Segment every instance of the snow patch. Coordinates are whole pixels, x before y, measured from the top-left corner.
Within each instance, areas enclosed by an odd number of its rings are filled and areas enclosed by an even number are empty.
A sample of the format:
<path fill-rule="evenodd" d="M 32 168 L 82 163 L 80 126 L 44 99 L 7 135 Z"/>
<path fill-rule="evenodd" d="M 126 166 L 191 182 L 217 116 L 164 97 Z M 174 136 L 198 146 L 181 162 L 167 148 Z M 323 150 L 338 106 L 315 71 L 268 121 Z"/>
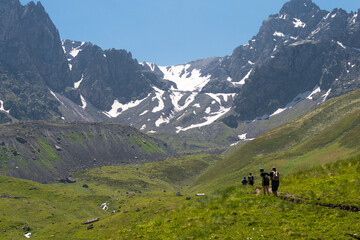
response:
<path fill-rule="evenodd" d="M 144 130 L 146 128 L 146 124 L 144 124 L 140 129 L 140 130 Z"/>
<path fill-rule="evenodd" d="M 211 111 L 211 107 L 207 107 L 205 111 L 206 114 L 209 114 Z"/>
<path fill-rule="evenodd" d="M 199 103 L 197 103 L 193 105 L 193 107 L 200 108 L 201 107 Z"/>
<path fill-rule="evenodd" d="M 319 26 L 318 28 L 311 32 L 310 36 L 312 37 L 318 33 L 321 29 Z"/>
<path fill-rule="evenodd" d="M 247 133 L 243 133 L 245 134 L 238 135 L 238 137 L 240 141 L 234 143 L 229 146 L 234 146 L 241 142 L 250 141 L 254 140 L 254 138 L 247 138 Z"/>
<path fill-rule="evenodd" d="M 173 117 L 172 113 L 169 117 L 160 116 L 160 117 L 155 123 L 156 127 L 158 127 L 162 124 L 165 123 L 169 123 L 170 121 Z"/>
<path fill-rule="evenodd" d="M 194 101 L 197 94 L 196 92 L 191 94 L 190 97 L 189 95 L 185 101 L 184 105 L 180 105 L 179 102 L 186 93 L 185 93 L 178 91 L 174 91 L 170 94 L 170 98 L 174 107 L 174 110 L 177 112 L 184 110 L 186 108 Z"/>
<path fill-rule="evenodd" d="M 141 116 L 145 115 L 148 111 L 149 110 L 145 110 L 144 112 L 139 115 L 140 116 Z"/>
<path fill-rule="evenodd" d="M 74 83 L 74 87 L 75 89 L 79 88 L 79 87 L 82 82 L 84 78 L 84 76 L 82 73 L 81 79 L 77 82 Z"/>
<path fill-rule="evenodd" d="M 5 112 L 9 114 L 9 110 L 5 110 L 4 107 L 4 103 L 1 99 L 0 101 L 0 111 L 1 111 Z"/>
<path fill-rule="evenodd" d="M 294 27 L 297 28 L 302 27 L 300 28 L 305 28 L 306 24 L 299 19 L 298 18 L 294 18 L 295 21 L 293 21 Z"/>
<path fill-rule="evenodd" d="M 249 60 L 248 62 L 250 65 L 254 65 L 255 63 Z"/>
<path fill-rule="evenodd" d="M 69 70 L 72 71 L 72 64 L 69 63 L 68 66 L 69 66 Z"/>
<path fill-rule="evenodd" d="M 286 36 L 281 32 L 275 31 L 273 34 L 273 36 L 284 37 Z"/>
<path fill-rule="evenodd" d="M 82 104 L 83 105 L 81 106 L 84 110 L 86 108 L 87 104 L 87 103 L 83 96 L 81 94 L 80 96 Z"/>
<path fill-rule="evenodd" d="M 144 62 L 150 67 L 151 71 L 155 71 L 155 67 L 156 65 L 154 63 Z"/>
<path fill-rule="evenodd" d="M 356 23 L 356 18 L 357 20 L 358 13 L 355 13 L 354 15 L 350 20 L 351 23 L 354 24 Z"/>
<path fill-rule="evenodd" d="M 337 44 L 343 48 L 346 49 L 346 48 L 341 42 L 337 41 Z"/>
<path fill-rule="evenodd" d="M 162 97 L 164 93 L 164 91 L 158 88 L 154 87 L 153 88 L 155 91 L 156 96 L 152 98 L 152 100 L 153 102 L 156 98 L 158 101 L 158 106 L 154 107 L 152 111 L 153 113 L 158 112 L 164 109 L 165 105 L 163 100 Z"/>
<path fill-rule="evenodd" d="M 321 92 L 321 91 L 320 87 L 316 86 L 312 93 L 305 99 L 307 99 L 312 100 L 313 99 L 313 95 L 315 95 L 317 93 Z"/>
<path fill-rule="evenodd" d="M 201 75 L 201 71 L 197 69 L 194 69 L 190 72 L 188 71 L 191 66 L 191 64 L 187 64 L 185 65 L 181 65 L 165 67 L 161 66 L 158 68 L 162 71 L 164 75 L 164 79 L 174 82 L 177 86 L 178 91 L 179 90 L 186 91 L 201 91 L 202 88 L 210 81 L 211 75 L 203 76 Z"/>
<path fill-rule="evenodd" d="M 62 104 L 64 106 L 65 106 L 66 109 L 66 106 L 56 95 L 51 89 L 50 92 L 53 96 L 54 96 L 56 100 Z"/>
<path fill-rule="evenodd" d="M 231 108 L 227 108 L 221 107 L 220 108 L 218 112 L 211 113 L 210 116 L 202 118 L 205 120 L 205 121 L 201 123 L 191 125 L 191 126 L 184 128 L 180 126 L 178 127 L 176 127 L 176 133 L 178 133 L 182 131 L 186 131 L 195 128 L 200 128 L 204 126 L 210 125 L 222 116 L 231 110 Z"/>
<path fill-rule="evenodd" d="M 332 15 L 331 18 L 335 18 L 337 14 L 336 13 Z"/>
<path fill-rule="evenodd" d="M 111 110 L 107 112 L 103 112 L 103 113 L 111 118 L 115 118 L 127 110 L 135 107 L 142 103 L 142 102 L 150 96 L 150 93 L 148 96 L 143 99 L 139 100 L 132 101 L 128 103 L 124 104 L 120 103 L 118 100 L 114 100 Z"/>
<path fill-rule="evenodd" d="M 331 13 L 330 12 L 325 16 L 323 18 L 324 20 L 328 19 Z"/>
<path fill-rule="evenodd" d="M 285 15 L 283 14 L 279 16 L 279 20 L 280 19 L 286 20 L 287 17 L 286 13 Z"/>
<path fill-rule="evenodd" d="M 105 54 L 103 54 L 103 57 L 106 58 L 108 56 Z"/>
<path fill-rule="evenodd" d="M 69 54 L 70 54 L 74 59 L 79 53 L 80 52 L 83 50 L 78 47 L 77 48 L 73 48 L 70 52 Z"/>
<path fill-rule="evenodd" d="M 245 80 L 247 80 L 252 72 L 254 70 L 252 69 L 244 76 L 245 77 L 238 82 L 236 82 L 234 83 L 233 81 L 233 85 L 244 85 L 245 84 Z"/>
<path fill-rule="evenodd" d="M 216 94 L 212 93 L 206 93 L 206 95 L 210 96 L 212 98 L 221 105 L 222 105 L 222 102 L 220 98 L 221 97 L 223 98 L 225 102 L 228 102 L 229 100 L 229 98 L 234 98 L 236 94 L 224 94 L 220 93 Z"/>
<path fill-rule="evenodd" d="M 288 103 L 284 108 L 280 108 L 278 109 L 272 114 L 269 116 L 271 117 L 281 113 L 282 112 L 288 109 L 290 109 L 292 108 L 301 101 L 305 99 L 313 100 L 313 95 L 320 92 L 321 91 L 320 86 L 319 88 L 317 84 L 312 91 L 308 91 L 303 93 L 298 94 L 292 101 L 293 102 Z"/>
<path fill-rule="evenodd" d="M 326 101 L 332 89 L 331 88 L 322 96 L 323 98 L 323 102 Z"/>

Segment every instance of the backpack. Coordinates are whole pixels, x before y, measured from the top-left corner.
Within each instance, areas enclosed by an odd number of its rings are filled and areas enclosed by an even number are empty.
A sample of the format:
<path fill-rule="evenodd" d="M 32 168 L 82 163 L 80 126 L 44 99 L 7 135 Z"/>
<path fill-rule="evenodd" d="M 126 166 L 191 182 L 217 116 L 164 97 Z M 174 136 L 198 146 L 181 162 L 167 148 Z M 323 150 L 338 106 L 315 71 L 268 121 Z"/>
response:
<path fill-rule="evenodd" d="M 253 182 L 254 180 L 254 176 L 250 175 L 252 176 L 248 176 L 248 178 L 249 182 Z"/>
<path fill-rule="evenodd" d="M 264 175 L 263 178 L 265 186 L 266 185 L 268 185 L 270 181 L 269 176 L 268 175 Z"/>
<path fill-rule="evenodd" d="M 279 172 L 277 171 L 273 171 L 272 180 L 273 181 L 279 181 Z"/>

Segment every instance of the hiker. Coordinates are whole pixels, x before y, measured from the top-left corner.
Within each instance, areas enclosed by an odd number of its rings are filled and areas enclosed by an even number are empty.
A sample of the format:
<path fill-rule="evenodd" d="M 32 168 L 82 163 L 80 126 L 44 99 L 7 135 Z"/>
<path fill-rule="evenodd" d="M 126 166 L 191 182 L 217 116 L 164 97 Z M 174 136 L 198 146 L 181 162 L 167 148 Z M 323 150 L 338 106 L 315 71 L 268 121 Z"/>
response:
<path fill-rule="evenodd" d="M 244 186 L 245 185 L 249 182 L 248 181 L 246 178 L 247 177 L 244 177 L 241 182 Z"/>
<path fill-rule="evenodd" d="M 262 183 L 264 194 L 265 196 L 267 191 L 268 196 L 269 194 L 270 196 L 269 191 L 269 187 L 270 183 L 269 174 L 267 172 L 266 173 L 262 167 L 260 170 L 260 175 L 262 178 Z"/>
<path fill-rule="evenodd" d="M 273 166 L 272 171 L 270 174 L 272 189 L 272 191 L 277 198 L 277 195 L 278 197 L 277 192 L 279 185 L 279 173 L 280 172 L 276 171 L 276 167 L 274 167 Z"/>
<path fill-rule="evenodd" d="M 248 181 L 250 185 L 254 185 L 254 177 L 251 172 L 250 174 L 249 172 Z"/>

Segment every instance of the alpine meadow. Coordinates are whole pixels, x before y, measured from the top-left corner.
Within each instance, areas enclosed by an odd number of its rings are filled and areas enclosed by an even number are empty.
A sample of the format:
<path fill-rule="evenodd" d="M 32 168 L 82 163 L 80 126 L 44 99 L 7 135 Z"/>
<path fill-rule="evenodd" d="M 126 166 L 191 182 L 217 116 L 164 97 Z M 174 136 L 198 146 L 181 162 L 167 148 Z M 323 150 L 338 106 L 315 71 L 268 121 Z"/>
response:
<path fill-rule="evenodd" d="M 205 58 L 177 65 L 162 66 L 151 62 L 140 62 L 128 50 L 104 49 L 90 42 L 63 38 L 47 11 L 45 1 L 23 3 L 18 0 L 0 0 L 0 239 L 82 239 L 86 240 L 115 239 L 331 239 L 360 239 L 360 10 L 348 12 L 339 7 L 331 11 L 324 10 L 311 0 L 290 0 L 276 13 L 263 20 L 258 32 L 246 43 L 235 48 L 231 55 Z"/>

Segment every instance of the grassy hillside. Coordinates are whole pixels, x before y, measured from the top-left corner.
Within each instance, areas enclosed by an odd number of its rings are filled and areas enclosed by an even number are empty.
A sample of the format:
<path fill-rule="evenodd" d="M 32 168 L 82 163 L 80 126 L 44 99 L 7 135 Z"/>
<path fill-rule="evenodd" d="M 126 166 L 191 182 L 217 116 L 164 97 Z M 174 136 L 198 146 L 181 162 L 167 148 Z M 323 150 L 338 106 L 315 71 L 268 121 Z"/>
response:
<path fill-rule="evenodd" d="M 263 239 L 350 239 L 359 235 L 360 223 L 360 217 L 359 212 L 346 211 L 336 207 L 328 207 L 320 204 L 329 203 L 336 205 L 346 205 L 359 207 L 360 193 L 355 188 L 360 182 L 359 172 L 360 168 L 360 156 L 340 161 L 336 163 L 289 175 L 281 180 L 281 196 L 292 196 L 293 201 L 257 194 L 256 188 L 260 186 L 241 186 L 231 187 L 210 195 L 201 197 L 193 197 L 189 200 L 185 200 L 184 197 L 176 197 L 172 194 L 163 192 L 156 195 L 144 195 L 120 198 L 115 204 L 121 205 L 120 211 L 93 224 L 93 229 L 88 230 L 86 226 L 80 225 L 80 221 L 73 221 L 69 226 L 67 222 L 50 225 L 34 234 L 35 239 L 46 239 L 54 234 L 55 239 L 66 239 L 69 235 L 74 239 Z"/>
<path fill-rule="evenodd" d="M 360 151 L 360 134 L 360 90 L 328 101 L 303 116 L 296 119 L 280 127 L 266 133 L 258 137 L 254 140 L 243 145 L 222 161 L 194 182 L 191 186 L 192 191 L 211 191 L 215 189 L 220 189 L 237 183 L 250 172 L 257 174 L 261 167 L 269 171 L 274 164 L 282 175 L 301 170 L 304 170 L 356 154 Z"/>
<path fill-rule="evenodd" d="M 135 214 L 139 215 L 137 211 L 148 212 L 147 218 L 151 218 L 156 212 L 173 209 L 182 205 L 186 200 L 182 198 L 174 198 L 176 192 L 194 180 L 200 173 L 220 160 L 218 156 L 206 155 L 198 155 L 173 158 L 165 161 L 132 165 L 102 167 L 87 171 L 83 170 L 73 174 L 78 182 L 71 184 L 42 184 L 10 177 L 0 176 L 0 239 L 24 239 L 24 234 L 31 232 L 35 239 L 48 239 L 53 235 L 58 239 L 67 239 L 82 228 L 86 230 L 88 225 L 81 225 L 86 219 L 100 218 L 102 223 L 109 221 L 114 221 L 127 224 L 133 221 Z M 103 240 L 103 236 L 111 236 L 113 229 L 109 230 L 106 226 L 107 233 L 103 234 L 98 238 Z M 107 203 L 108 211 L 104 210 L 99 206 L 103 203 Z M 37 231 L 46 232 L 49 228 L 49 234 L 41 234 L 36 236 Z M 72 229 L 70 234 L 67 229 Z M 116 216 L 115 220 L 111 218 Z"/>

